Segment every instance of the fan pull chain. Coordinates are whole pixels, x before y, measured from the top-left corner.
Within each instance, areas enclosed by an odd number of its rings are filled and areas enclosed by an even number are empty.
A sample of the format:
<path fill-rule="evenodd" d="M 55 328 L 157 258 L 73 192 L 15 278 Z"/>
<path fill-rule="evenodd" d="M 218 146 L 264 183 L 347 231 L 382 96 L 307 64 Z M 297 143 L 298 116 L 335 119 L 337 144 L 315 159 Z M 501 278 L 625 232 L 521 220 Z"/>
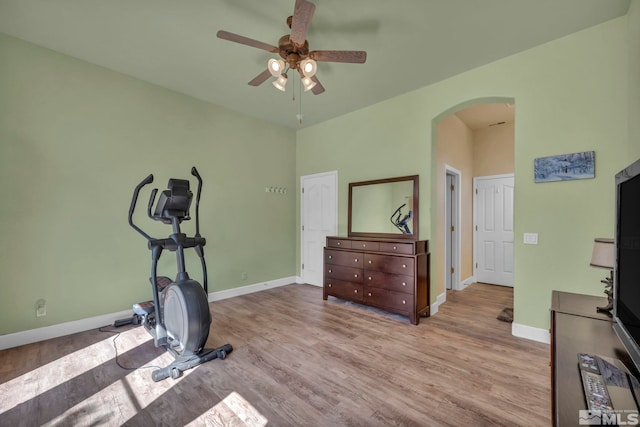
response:
<path fill-rule="evenodd" d="M 302 124 L 303 119 L 302 110 L 302 83 L 300 83 L 299 88 L 299 113 L 297 116 L 299 124 Z"/>

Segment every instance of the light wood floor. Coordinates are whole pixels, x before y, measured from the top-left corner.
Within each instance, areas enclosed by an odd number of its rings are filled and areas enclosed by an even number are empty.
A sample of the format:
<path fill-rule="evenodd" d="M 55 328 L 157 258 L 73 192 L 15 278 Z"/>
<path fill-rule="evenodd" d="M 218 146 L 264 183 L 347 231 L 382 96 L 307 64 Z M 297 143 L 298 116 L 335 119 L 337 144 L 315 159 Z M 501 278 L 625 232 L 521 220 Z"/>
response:
<path fill-rule="evenodd" d="M 0 351 L 0 426 L 189 425 L 261 425 L 268 420 L 268 426 L 486 426 L 545 426 L 550 424 L 549 346 L 511 336 L 511 324 L 495 320 L 501 309 L 512 304 L 512 289 L 475 283 L 462 292 L 449 292 L 438 314 L 412 327 L 406 318 L 370 310 L 333 299 L 322 301 L 322 288 L 306 285 L 292 285 L 212 303 L 213 325 L 208 344 L 214 346 L 231 343 L 235 350 L 224 361 L 214 360 L 188 372 L 179 379 L 153 383 L 150 369 L 126 371 L 115 365 L 114 334 L 94 330 L 7 350 Z M 115 341 L 121 364 L 126 366 L 167 365 L 172 358 L 154 345 L 142 327 L 124 327 Z"/>

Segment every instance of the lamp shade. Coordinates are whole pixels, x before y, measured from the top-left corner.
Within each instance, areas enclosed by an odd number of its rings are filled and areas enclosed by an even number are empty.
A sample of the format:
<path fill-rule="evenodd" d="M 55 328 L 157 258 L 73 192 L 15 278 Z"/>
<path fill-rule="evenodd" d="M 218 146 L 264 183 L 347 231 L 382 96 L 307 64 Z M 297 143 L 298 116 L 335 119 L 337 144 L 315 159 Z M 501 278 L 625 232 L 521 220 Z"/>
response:
<path fill-rule="evenodd" d="M 300 70 L 305 77 L 312 77 L 316 74 L 317 66 L 316 61 L 312 60 L 314 59 L 307 58 L 300 62 Z"/>
<path fill-rule="evenodd" d="M 273 58 L 268 60 L 268 68 L 270 73 L 275 77 L 279 77 L 282 73 L 284 69 L 285 65 L 284 61 L 275 59 L 274 60 Z"/>
<path fill-rule="evenodd" d="M 594 238 L 594 244 L 591 262 L 590 261 L 590 266 L 610 269 L 613 269 L 614 265 L 614 240 L 609 238 Z"/>
<path fill-rule="evenodd" d="M 272 84 L 278 89 L 284 92 L 286 90 L 287 76 L 286 74 L 281 74 Z"/>
<path fill-rule="evenodd" d="M 305 92 L 310 90 L 311 89 L 316 86 L 316 82 L 311 79 L 310 77 L 304 77 L 301 79 Z"/>

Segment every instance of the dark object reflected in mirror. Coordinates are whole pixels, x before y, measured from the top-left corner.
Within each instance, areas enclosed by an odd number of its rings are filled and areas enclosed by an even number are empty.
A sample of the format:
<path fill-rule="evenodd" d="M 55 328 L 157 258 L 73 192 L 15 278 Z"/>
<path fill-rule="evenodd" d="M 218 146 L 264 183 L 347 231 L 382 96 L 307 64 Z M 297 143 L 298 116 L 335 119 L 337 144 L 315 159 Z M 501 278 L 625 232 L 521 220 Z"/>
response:
<path fill-rule="evenodd" d="M 353 237 L 383 237 L 417 240 L 419 231 L 418 227 L 419 183 L 418 175 L 407 176 L 367 181 L 350 183 L 349 188 L 348 221 L 348 236 Z"/>

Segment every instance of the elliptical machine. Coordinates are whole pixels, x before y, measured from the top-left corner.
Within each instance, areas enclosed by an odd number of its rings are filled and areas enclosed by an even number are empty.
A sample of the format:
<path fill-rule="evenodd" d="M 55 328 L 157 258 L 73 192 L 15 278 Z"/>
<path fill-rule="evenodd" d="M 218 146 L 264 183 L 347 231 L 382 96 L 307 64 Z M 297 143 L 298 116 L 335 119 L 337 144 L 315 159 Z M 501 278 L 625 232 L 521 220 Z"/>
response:
<path fill-rule="evenodd" d="M 148 217 L 156 221 L 172 225 L 173 233 L 166 239 L 153 238 L 133 223 L 133 216 L 140 191 L 144 186 L 154 182 L 152 173 L 136 186 L 131 203 L 128 217 L 129 225 L 146 239 L 152 256 L 151 279 L 154 300 L 133 304 L 134 313 L 133 318 L 115 322 L 117 327 L 128 323 L 142 324 L 153 337 L 155 346 L 163 346 L 175 357 L 175 361 L 166 367 L 152 371 L 152 379 L 157 382 L 169 377 L 178 378 L 186 370 L 216 358 L 223 359 L 234 350 L 229 343 L 214 349 L 204 349 L 205 344 L 208 338 L 211 322 L 208 300 L 207 272 L 203 248 L 207 241 L 199 234 L 199 204 L 202 186 L 202 178 L 194 166 L 190 172 L 198 181 L 196 201 L 196 232 L 194 237 L 187 237 L 180 229 L 181 221 L 190 220 L 189 210 L 193 195 L 189 188 L 189 180 L 171 178 L 168 183 L 168 189 L 161 192 L 153 214 L 152 209 L 158 189 L 152 189 L 147 210 Z M 174 282 L 170 278 L 157 276 L 157 265 L 163 250 L 176 252 L 178 273 Z M 201 260 L 203 275 L 203 286 L 189 277 L 185 267 L 184 249 L 193 247 Z"/>

